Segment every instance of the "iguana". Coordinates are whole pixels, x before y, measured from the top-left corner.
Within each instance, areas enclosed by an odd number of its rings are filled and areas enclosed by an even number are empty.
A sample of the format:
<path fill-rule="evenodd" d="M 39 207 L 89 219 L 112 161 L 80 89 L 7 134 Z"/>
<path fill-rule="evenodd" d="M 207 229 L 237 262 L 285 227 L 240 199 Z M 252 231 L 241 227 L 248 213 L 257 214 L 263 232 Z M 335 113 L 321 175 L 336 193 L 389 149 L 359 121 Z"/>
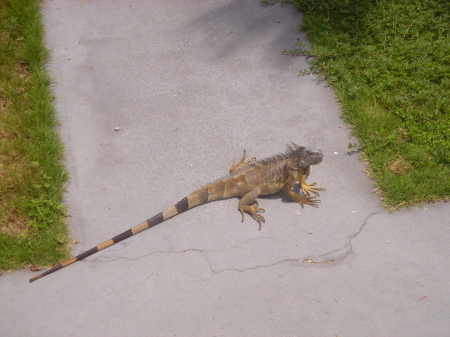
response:
<path fill-rule="evenodd" d="M 260 196 L 270 195 L 282 190 L 294 201 L 300 203 L 302 207 L 305 204 L 317 207 L 320 200 L 309 194 L 312 193 L 319 197 L 319 191 L 324 191 L 324 188 L 314 187 L 317 183 L 307 184 L 306 179 L 310 173 L 310 165 L 317 165 L 322 161 L 323 157 L 322 151 L 313 147 L 302 147 L 292 143 L 287 145 L 287 151 L 259 160 L 254 157 L 246 160 L 246 150 L 238 163 L 234 160 L 230 169 L 230 174 L 205 185 L 157 215 L 81 254 L 66 261 L 37 276 L 30 279 L 31 282 L 83 259 L 149 228 L 153 227 L 171 218 L 192 208 L 212 201 L 234 197 L 241 197 L 238 206 L 243 222 L 245 212 L 251 215 L 259 222 L 259 231 L 265 218 L 257 212 L 265 212 L 253 201 Z M 291 189 L 298 181 L 304 194 L 298 195 Z"/>

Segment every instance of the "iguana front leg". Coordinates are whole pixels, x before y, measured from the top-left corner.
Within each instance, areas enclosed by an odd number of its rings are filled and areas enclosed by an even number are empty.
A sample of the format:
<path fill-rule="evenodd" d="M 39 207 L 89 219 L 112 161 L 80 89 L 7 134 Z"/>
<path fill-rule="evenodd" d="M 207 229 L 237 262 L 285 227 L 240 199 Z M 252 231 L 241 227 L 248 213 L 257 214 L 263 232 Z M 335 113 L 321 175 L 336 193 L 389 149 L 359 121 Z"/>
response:
<path fill-rule="evenodd" d="M 246 150 L 244 148 L 243 155 L 240 161 L 236 164 L 236 159 L 234 159 L 231 167 L 230 168 L 229 173 L 232 174 L 236 171 L 239 167 L 244 166 L 251 162 L 256 160 L 255 156 L 245 161 L 246 154 Z"/>
<path fill-rule="evenodd" d="M 245 212 L 249 213 L 258 221 L 259 225 L 259 230 L 261 230 L 262 224 L 265 220 L 263 216 L 257 213 L 257 211 L 265 212 L 264 208 L 258 208 L 258 204 L 252 204 L 255 200 L 261 193 L 260 187 L 252 185 L 246 185 L 244 186 L 240 186 L 242 198 L 240 200 L 238 205 L 238 209 L 241 213 L 242 217 L 242 223 L 244 220 Z"/>
<path fill-rule="evenodd" d="M 293 177 L 289 177 L 286 182 L 284 187 L 284 191 L 292 200 L 301 204 L 302 208 L 304 207 L 304 204 L 310 205 L 314 207 L 318 207 L 317 203 L 320 203 L 320 200 L 313 197 L 303 195 L 299 195 L 292 190 L 292 189 L 295 184 L 297 180 Z M 302 177 L 304 177 L 303 174 Z"/>
<path fill-rule="evenodd" d="M 317 191 L 326 191 L 326 189 L 324 188 L 316 187 L 312 187 L 316 185 L 316 182 L 315 182 L 311 184 L 307 184 L 306 181 L 307 176 L 303 175 L 302 174 L 299 180 L 300 186 L 304 193 L 305 193 L 309 196 L 310 196 L 310 192 L 314 193 L 316 196 L 320 196 L 320 193 Z"/>
<path fill-rule="evenodd" d="M 299 180 L 300 186 L 304 193 L 305 193 L 309 196 L 310 196 L 310 192 L 314 193 L 316 196 L 320 196 L 319 191 L 323 191 L 327 190 L 324 188 L 314 187 L 312 187 L 316 185 L 316 182 L 309 184 L 306 183 L 306 179 L 309 175 L 310 171 L 310 167 L 309 165 L 303 174 L 302 173 Z"/>

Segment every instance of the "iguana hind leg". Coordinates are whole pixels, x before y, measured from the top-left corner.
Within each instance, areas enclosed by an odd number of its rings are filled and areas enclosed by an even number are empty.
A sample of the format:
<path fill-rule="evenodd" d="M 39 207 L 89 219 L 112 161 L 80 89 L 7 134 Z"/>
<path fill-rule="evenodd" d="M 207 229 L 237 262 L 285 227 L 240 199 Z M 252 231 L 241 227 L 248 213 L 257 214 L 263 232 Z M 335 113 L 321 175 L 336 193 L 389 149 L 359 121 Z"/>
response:
<path fill-rule="evenodd" d="M 244 166 L 251 162 L 256 160 L 255 156 L 247 160 L 245 160 L 246 154 L 246 150 L 244 149 L 242 158 L 241 159 L 238 163 L 236 163 L 236 159 L 234 159 L 232 165 L 229 170 L 229 173 L 232 174 L 236 171 L 239 167 Z"/>
<path fill-rule="evenodd" d="M 258 208 L 258 204 L 252 204 L 255 200 L 261 193 L 261 189 L 257 186 L 252 186 L 248 185 L 244 191 L 243 196 L 240 200 L 238 205 L 238 209 L 241 213 L 242 217 L 242 223 L 244 220 L 245 212 L 250 214 L 258 221 L 259 225 L 259 230 L 261 230 L 262 224 L 265 220 L 263 216 L 257 213 L 258 211 L 262 212 L 266 211 L 262 208 Z"/>
<path fill-rule="evenodd" d="M 242 215 L 242 221 L 244 221 L 244 212 L 250 213 L 258 222 L 259 224 L 259 229 L 260 231 L 262 227 L 262 223 L 266 221 L 265 220 L 263 216 L 257 213 L 257 211 L 264 212 L 264 209 L 262 208 L 258 208 L 258 204 L 254 204 L 250 206 L 246 205 L 242 205 L 239 207 L 238 208 Z"/>

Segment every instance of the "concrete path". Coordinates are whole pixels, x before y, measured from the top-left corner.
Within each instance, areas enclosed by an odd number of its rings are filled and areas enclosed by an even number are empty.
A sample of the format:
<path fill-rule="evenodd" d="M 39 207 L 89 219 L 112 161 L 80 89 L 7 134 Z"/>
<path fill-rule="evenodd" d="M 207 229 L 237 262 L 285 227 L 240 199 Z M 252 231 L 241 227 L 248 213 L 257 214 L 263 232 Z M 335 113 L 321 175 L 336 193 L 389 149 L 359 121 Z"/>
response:
<path fill-rule="evenodd" d="M 46 1 L 44 9 L 48 46 L 52 51 L 51 70 L 55 79 L 55 90 L 71 176 L 67 198 L 73 240 L 83 240 L 72 247 L 74 256 L 162 211 L 202 185 L 226 174 L 233 158 L 240 157 L 245 147 L 249 155 L 260 158 L 284 151 L 287 142 L 320 147 L 325 153 L 324 163 L 312 168 L 310 180 L 327 189 L 321 196 L 320 208 L 301 207 L 280 194 L 258 200 L 267 220 L 260 232 L 256 221 L 247 216 L 242 224 L 235 198 L 201 206 L 29 285 L 28 279 L 37 274 L 24 270 L 0 277 L 0 331 L 2 336 L 159 336 L 450 336 L 450 267 L 450 207 L 444 203 L 388 214 L 381 206 L 357 156 L 346 153 L 350 133 L 339 117 L 340 110 L 331 89 L 314 76 L 297 76 L 307 65 L 305 58 L 282 56 L 280 52 L 306 39 L 297 30 L 302 17 L 291 6 L 262 6 L 259 1 L 123 1 L 82 1 Z"/>

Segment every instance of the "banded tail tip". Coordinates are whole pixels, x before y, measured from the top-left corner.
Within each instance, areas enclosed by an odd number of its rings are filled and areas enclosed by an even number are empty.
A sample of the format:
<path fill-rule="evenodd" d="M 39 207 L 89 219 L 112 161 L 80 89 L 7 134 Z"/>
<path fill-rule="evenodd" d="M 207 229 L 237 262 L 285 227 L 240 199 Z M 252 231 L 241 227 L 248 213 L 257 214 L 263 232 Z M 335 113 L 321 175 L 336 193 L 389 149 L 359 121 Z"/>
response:
<path fill-rule="evenodd" d="M 34 282 L 34 281 L 59 270 L 66 266 L 75 262 L 78 261 L 77 258 L 72 258 L 64 263 L 56 266 L 36 276 L 29 279 L 29 283 Z"/>
<path fill-rule="evenodd" d="M 43 274 L 39 274 L 41 275 L 38 275 L 29 279 L 29 283 L 31 283 L 40 278 L 43 277 Z"/>
<path fill-rule="evenodd" d="M 29 283 L 31 283 L 38 279 L 39 279 L 51 273 L 52 273 L 57 270 L 61 269 L 62 267 L 63 266 L 59 265 L 55 267 L 36 276 L 29 279 Z"/>

